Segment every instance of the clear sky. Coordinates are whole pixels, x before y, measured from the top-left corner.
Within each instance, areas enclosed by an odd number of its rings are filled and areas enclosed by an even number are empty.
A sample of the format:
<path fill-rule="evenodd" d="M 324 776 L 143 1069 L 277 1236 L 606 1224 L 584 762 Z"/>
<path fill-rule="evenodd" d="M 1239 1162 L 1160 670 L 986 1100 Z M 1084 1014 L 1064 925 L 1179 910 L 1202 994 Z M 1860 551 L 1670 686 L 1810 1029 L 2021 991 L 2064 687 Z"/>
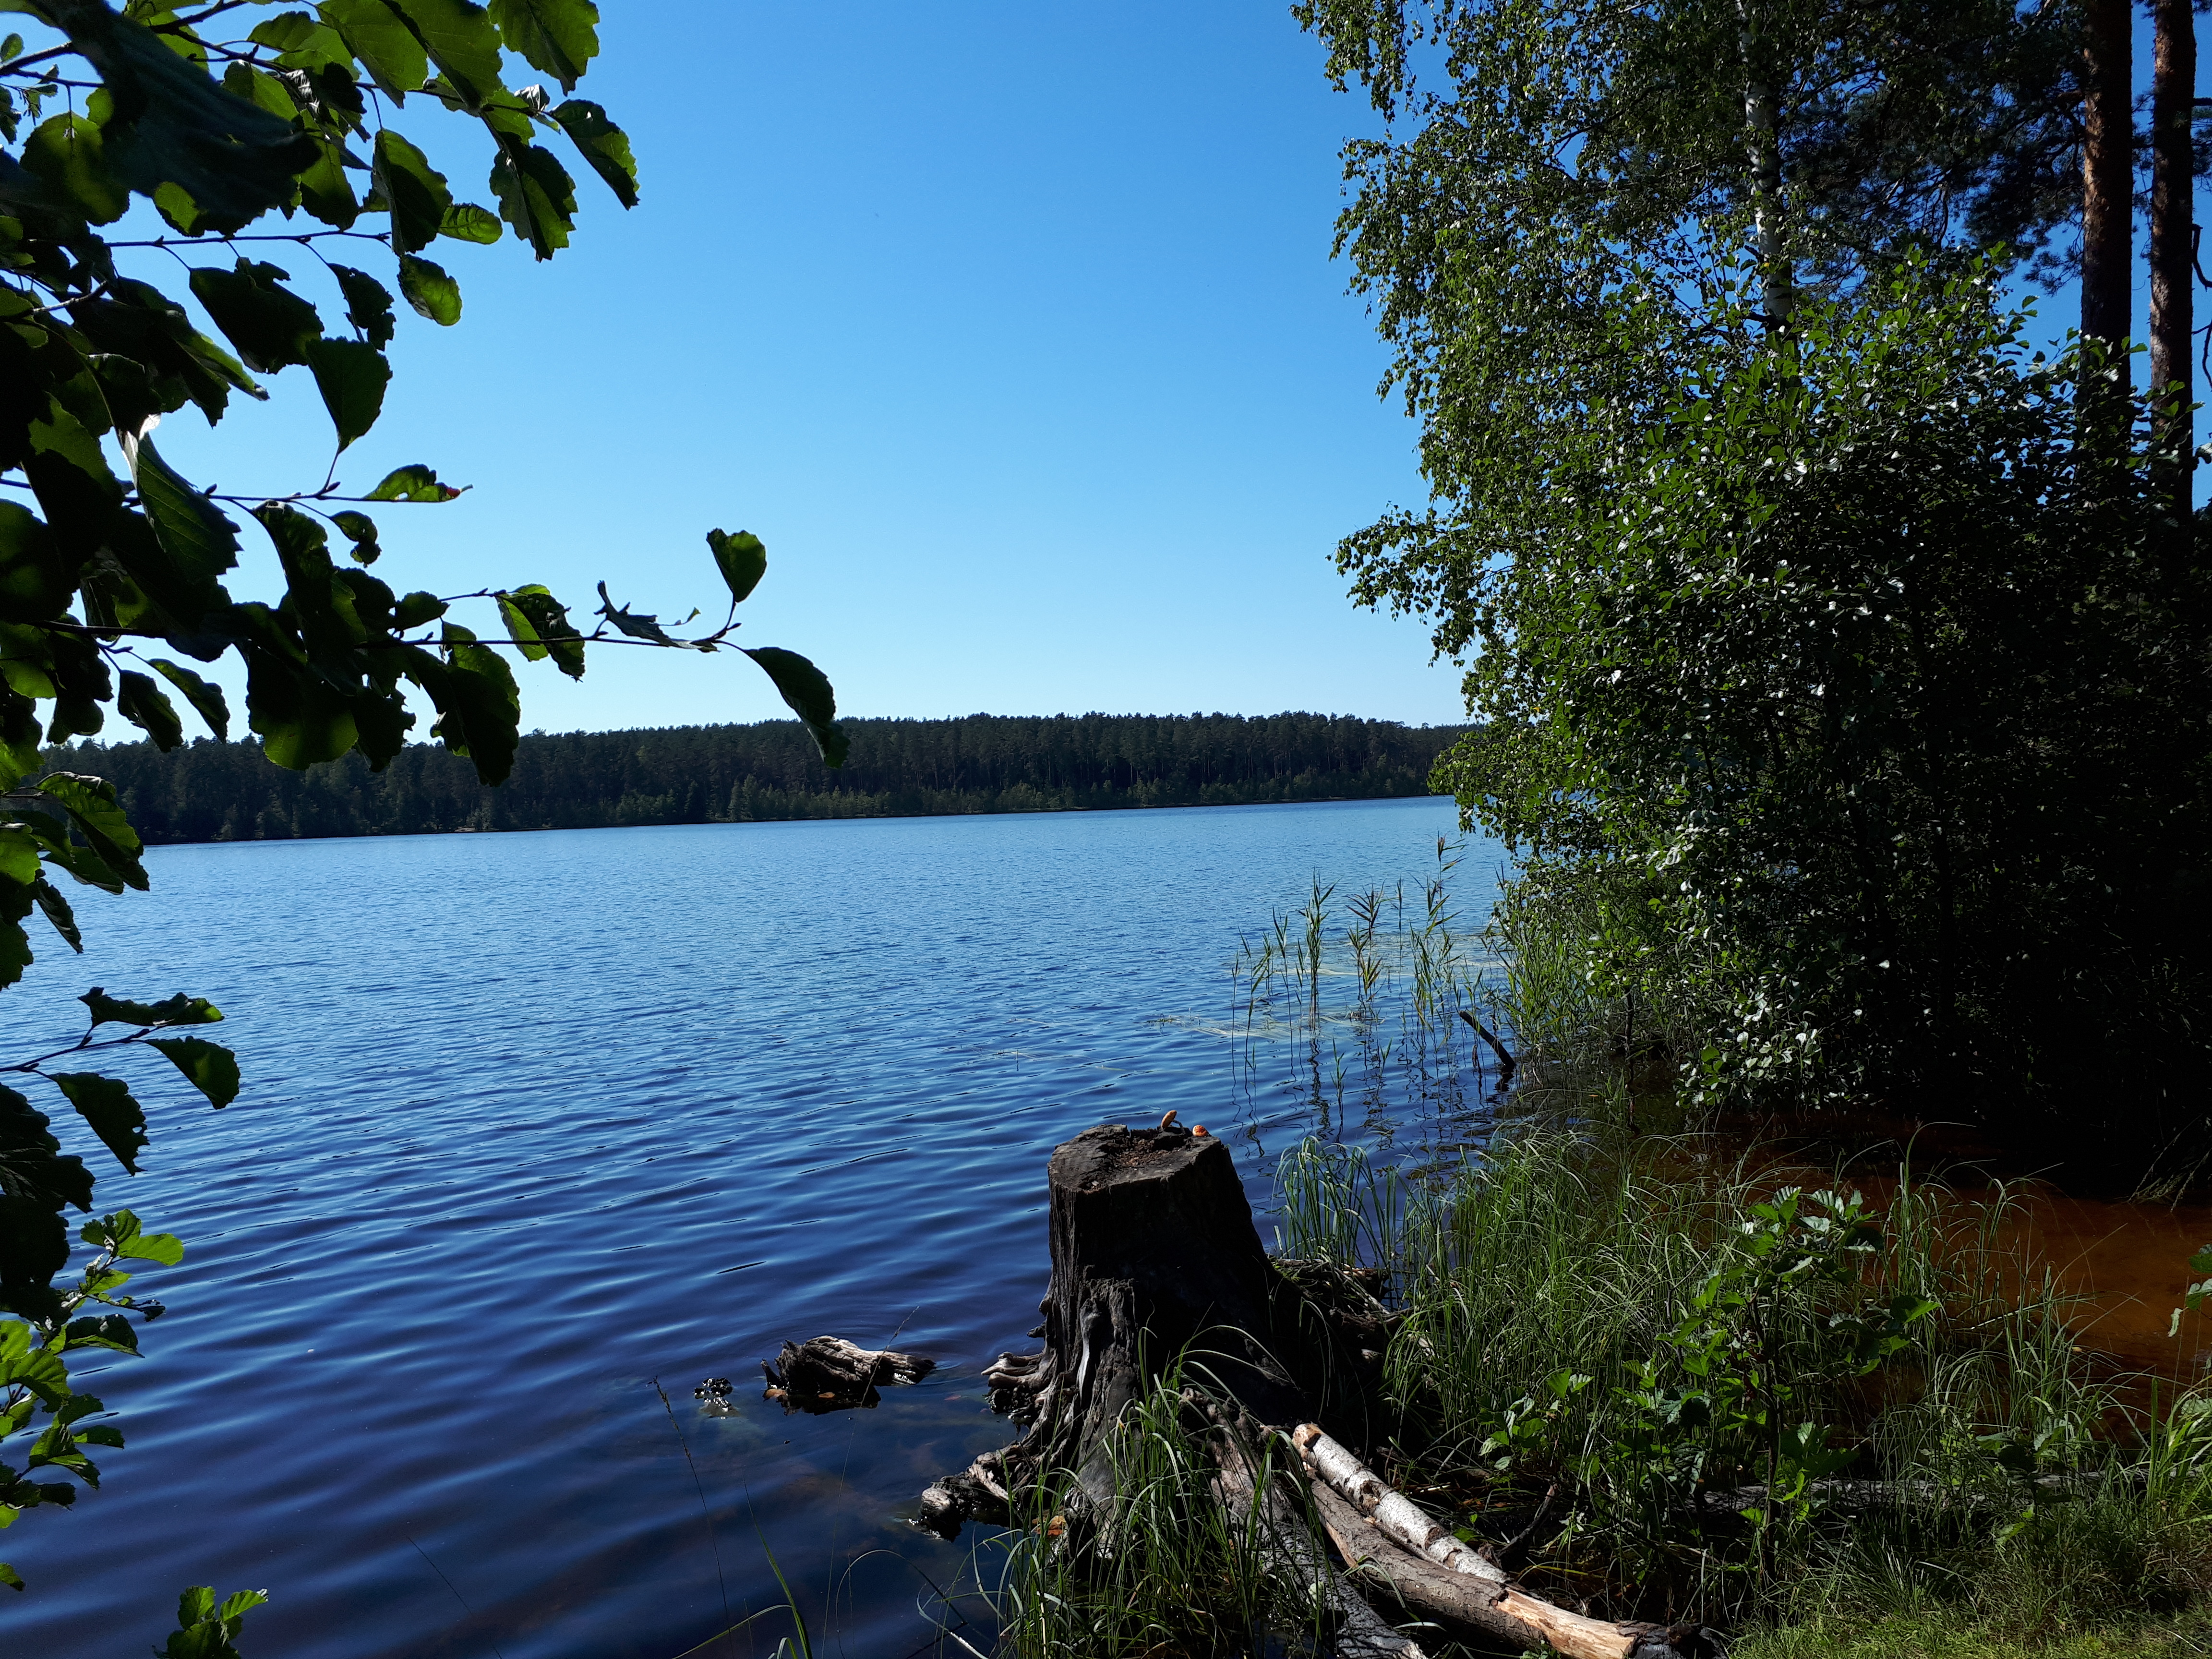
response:
<path fill-rule="evenodd" d="M 602 56 L 581 88 L 630 131 L 642 172 L 642 204 L 627 215 L 580 165 L 577 240 L 548 264 L 515 242 L 430 250 L 462 282 L 466 314 L 444 331 L 402 309 L 392 390 L 379 427 L 345 456 L 340 477 L 364 488 L 392 465 L 422 459 L 473 491 L 449 507 L 380 509 L 387 580 L 445 592 L 538 579 L 586 611 L 598 578 L 638 610 L 726 605 L 702 541 L 711 526 L 761 534 L 772 560 L 742 640 L 805 650 L 833 675 L 842 712 L 857 715 L 1316 710 L 1431 722 L 1459 718 L 1457 671 L 1430 663 L 1424 628 L 1354 610 L 1329 560 L 1334 541 L 1393 502 L 1421 500 L 1411 424 L 1375 395 L 1384 352 L 1329 252 L 1345 136 L 1365 120 L 1364 101 L 1331 92 L 1283 0 L 1163 3 L 772 6 L 737 0 L 605 4 Z M 760 719 L 784 714 L 767 679 L 741 658 L 606 650 L 575 686 L 539 665 L 524 675 L 526 726 L 556 730 Z M 227 490 L 274 491 L 320 482 L 330 440 L 313 386 L 296 369 L 205 438 L 188 410 L 160 434 L 172 460 Z M 433 154 L 464 198 L 489 203 L 483 145 L 465 134 Z M 234 592 L 274 591 L 273 563 L 257 530 Z M 269 253 L 323 297 L 310 257 Z M 408 121 L 418 136 L 462 123 Z"/>
<path fill-rule="evenodd" d="M 770 6 L 747 0 L 612 0 L 603 8 L 604 54 L 583 85 L 631 134 L 642 170 L 642 205 L 627 215 L 580 165 L 577 240 L 548 264 L 515 242 L 431 250 L 462 282 L 467 313 L 448 331 L 402 311 L 394 384 L 380 426 L 346 456 L 340 477 L 364 487 L 393 464 L 424 460 L 472 492 L 446 507 L 381 510 L 387 580 L 444 592 L 541 580 L 582 613 L 600 577 L 635 609 L 679 614 L 724 594 L 702 544 L 711 526 L 761 534 L 772 558 L 742 639 L 805 650 L 832 674 L 847 714 L 1314 710 L 1433 722 L 1461 718 L 1457 670 L 1430 663 L 1425 627 L 1354 609 L 1329 561 L 1338 537 L 1423 495 L 1411 422 L 1375 395 L 1385 354 L 1330 247 L 1345 137 L 1372 125 L 1364 98 L 1332 93 L 1284 0 Z M 524 675 L 526 725 L 556 730 L 757 720 L 785 713 L 764 678 L 741 659 L 606 649 L 578 686 L 538 665 Z M 320 482 L 330 428 L 303 370 L 208 434 L 187 410 L 160 434 L 172 460 L 227 490 L 277 493 Z M 489 203 L 483 145 L 453 118 L 407 121 L 466 198 Z M 254 531 L 239 594 L 276 592 L 274 561 Z M 2043 334 L 2060 336 L 2079 307 L 2074 289 L 2036 298 Z M 287 249 L 272 256 L 325 300 L 311 257 Z M 2137 79 L 2148 87 L 2149 40 L 2139 28 Z M 2137 227 L 2137 324 L 2147 304 Z"/>

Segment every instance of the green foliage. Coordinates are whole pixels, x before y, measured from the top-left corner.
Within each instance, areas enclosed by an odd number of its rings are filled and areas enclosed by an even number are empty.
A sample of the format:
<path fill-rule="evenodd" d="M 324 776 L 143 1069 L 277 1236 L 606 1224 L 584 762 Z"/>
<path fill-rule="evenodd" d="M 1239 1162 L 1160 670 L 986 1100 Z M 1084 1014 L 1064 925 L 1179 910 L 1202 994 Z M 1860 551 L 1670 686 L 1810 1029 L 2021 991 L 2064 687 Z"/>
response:
<path fill-rule="evenodd" d="M 267 1603 L 267 1593 L 259 1590 L 237 1591 L 217 1605 L 211 1586 L 189 1589 L 179 1599 L 178 1628 L 157 1653 L 157 1659 L 240 1659 L 234 1643 L 244 1615 L 253 1607 Z"/>
<path fill-rule="evenodd" d="M 1707 1139 L 1576 1133 L 1536 1120 L 1502 1131 L 1486 1154 L 1415 1178 L 1377 1174 L 1340 1150 L 1310 1142 L 1283 1164 L 1286 1254 L 1364 1260 L 1389 1270 L 1400 1322 L 1386 1362 L 1405 1484 L 1457 1498 L 1462 1533 L 1498 1542 L 1525 1532 L 1533 1580 L 1562 1583 L 1613 1614 L 1729 1624 L 1814 1615 L 1821 1599 L 1910 1580 L 1926 1607 L 1973 1590 L 2101 1535 L 2123 1553 L 2162 1534 L 2167 1553 L 2113 1561 L 2103 1585 L 2169 1596 L 2210 1578 L 2212 1401 L 2195 1393 L 2143 1410 L 2143 1395 L 2081 1347 L 2070 1305 L 2029 1244 L 2018 1196 L 1960 1197 L 1900 1171 L 1879 1211 L 1855 1193 L 1806 1194 Z M 2062 1577 L 2081 1586 L 2075 1614 L 2098 1608 L 2080 1562 Z"/>
<path fill-rule="evenodd" d="M 455 596 L 399 594 L 367 570 L 386 550 L 367 504 L 436 505 L 460 494 L 427 465 L 404 466 L 364 490 L 337 477 L 345 451 L 375 428 L 386 405 L 396 292 L 435 325 L 459 322 L 460 283 L 426 248 L 498 242 L 503 218 L 542 259 L 568 243 L 579 210 L 570 175 L 539 138 L 570 148 L 625 209 L 639 199 L 629 140 L 600 106 L 508 84 L 510 57 L 574 88 L 599 51 L 596 5 L 574 0 L 321 0 L 311 8 L 250 0 L 177 10 L 135 0 L 9 0 L 33 32 L 0 54 L 0 486 L 22 494 L 0 511 L 0 978 L 4 988 L 31 965 L 33 909 L 76 951 L 82 937 L 60 878 L 113 893 L 148 887 L 141 836 L 109 780 L 44 768 L 41 744 L 101 732 L 112 709 L 167 751 L 184 744 L 184 716 L 165 684 L 222 741 L 232 714 L 222 690 L 175 659 L 243 665 L 246 720 L 268 762 L 295 769 L 350 757 L 380 772 L 404 750 L 421 702 L 437 711 L 432 733 L 488 787 L 508 775 L 520 736 L 520 696 L 504 647 L 580 677 L 591 642 L 733 649 L 737 600 L 719 629 L 681 640 L 608 601 L 587 635 L 541 585 Z M 19 1316 L 9 1433 L 25 1429 L 34 1405 L 53 1414 L 30 1461 L 96 1479 L 78 1448 L 113 1431 L 70 1426 L 92 1409 L 42 1370 L 84 1343 L 136 1352 L 120 1315 L 61 1325 L 65 1309 L 113 1290 L 114 1222 L 76 1290 L 55 1289 L 71 1257 L 63 1212 L 93 1207 L 93 1176 L 21 1094 L 0 1089 L 0 1306 Z M 136 1002 L 88 993 L 93 1026 L 77 1042 L 5 1069 L 49 1081 L 126 1172 L 136 1172 L 149 1121 L 132 1084 L 100 1072 L 46 1069 L 60 1057 L 155 1050 L 215 1109 L 235 1100 L 241 1080 L 232 1053 L 201 1036 L 163 1034 L 221 1018 L 203 1000 Z M 188 404 L 215 425 L 237 393 L 260 399 L 311 380 L 332 428 L 331 466 L 321 483 L 271 501 L 227 495 L 169 466 L 150 434 Z M 827 679 L 802 656 L 767 647 L 754 653 L 835 762 L 842 742 Z M 222 1604 L 199 1589 L 188 1594 L 168 1655 L 228 1656 L 252 1592 Z M 475 133 L 497 210 L 462 199 L 417 139 L 453 127 Z M 281 594 L 239 598 L 227 586 L 249 520 L 272 545 L 283 574 Z M 15 1513 L 71 1489 L 25 1484 L 9 1474 Z M 485 605 L 495 629 L 483 636 L 447 613 L 464 600 Z M 283 266 L 257 256 L 278 240 L 309 253 Z M 321 257 L 337 241 L 384 274 Z M 350 556 L 332 561 L 331 527 Z"/>
<path fill-rule="evenodd" d="M 483 786 L 470 763 L 432 745 L 409 745 L 379 773 L 356 754 L 297 774 L 275 766 L 253 743 L 195 743 L 166 756 L 146 743 L 52 750 L 53 763 L 102 772 L 149 843 L 642 824 L 1193 805 L 1428 795 L 1430 766 L 1462 730 L 1286 713 L 1271 717 L 1188 716 L 967 717 L 954 720 L 841 720 L 851 744 L 844 767 L 831 772 L 805 728 L 795 722 L 521 737 L 510 780 L 495 791 Z M 543 599 L 523 589 L 501 597 L 525 615 L 508 623 L 511 637 L 527 641 L 536 632 L 557 667 L 569 644 Z"/>
<path fill-rule="evenodd" d="M 1336 241 L 1395 356 L 1388 379 L 1422 423 L 1421 461 L 1434 504 L 1392 513 L 1343 541 L 1339 561 L 1358 600 L 1428 616 L 1439 652 L 1455 658 L 1478 642 L 1475 614 L 1500 562 L 1542 554 L 1559 534 L 1558 504 L 1575 501 L 1619 435 L 1668 404 L 1680 369 L 1720 330 L 1756 328 L 1749 317 L 1717 315 L 1741 280 L 1736 255 L 1751 228 L 1755 186 L 1746 93 L 1757 82 L 1783 113 L 1773 139 L 1784 204 L 1778 234 L 1787 267 L 1815 290 L 1850 289 L 1914 248 L 1945 258 L 2003 244 L 2027 252 L 2076 209 L 2079 23 L 2069 7 L 2020 7 L 2009 0 L 1762 0 L 1747 9 L 1735 0 L 1301 0 L 1293 14 L 1328 46 L 1327 72 L 1340 88 L 1358 81 L 1392 124 L 1388 137 L 1349 142 L 1343 156 L 1354 198 L 1339 218 Z"/>
<path fill-rule="evenodd" d="M 79 1237 L 93 1253 L 73 1285 L 58 1291 L 39 1283 L 37 1295 L 13 1294 L 9 1306 L 21 1318 L 0 1319 L 0 1455 L 14 1460 L 18 1442 L 27 1442 L 21 1468 L 0 1461 L 0 1529 L 10 1526 L 27 1510 L 73 1504 L 78 1482 L 97 1487 L 100 1473 L 85 1448 L 122 1449 L 124 1434 L 110 1422 L 88 1420 L 110 1415 L 100 1398 L 76 1390 L 69 1374 L 69 1353 L 92 1347 L 136 1356 L 138 1351 L 132 1316 L 150 1322 L 163 1312 L 162 1305 L 122 1292 L 134 1275 L 116 1264 L 128 1260 L 174 1266 L 183 1258 L 183 1245 L 171 1235 L 145 1233 L 135 1214 L 126 1209 L 84 1224 Z M 10 1205 L 17 1200 L 14 1173 L 22 1166 L 9 1158 L 8 1110 L 34 1121 L 31 1133 L 46 1121 L 9 1091 L 0 1091 L 0 1193 Z M 25 1583 L 14 1569 L 0 1562 L 0 1581 L 20 1591 Z M 216 1654 L 228 1648 L 175 1647 L 170 1651 Z M 82 1316 L 88 1304 L 115 1311 Z M 70 1479 L 33 1479 L 48 1470 Z M 235 1634 L 234 1619 L 223 1638 Z"/>
<path fill-rule="evenodd" d="M 1676 0 L 1657 6 L 1314 0 L 1297 15 L 1327 42 L 1337 84 L 1359 80 L 1398 125 L 1346 155 L 1358 191 L 1339 237 L 1396 354 L 1391 376 L 1418 418 L 1431 504 L 1347 537 L 1339 553 L 1358 600 L 1426 615 L 1439 652 L 1462 659 L 1485 740 L 1438 771 L 1469 814 L 1533 857 L 1512 921 L 1565 948 L 1526 959 L 1563 1027 L 1655 1007 L 1705 1100 L 1934 1097 L 1972 1111 L 2023 1097 L 2079 1127 L 2086 1093 L 2125 1179 L 2190 1123 L 2180 1079 L 2199 1066 L 2212 994 L 2204 964 L 2207 596 L 2148 482 L 2179 459 L 2134 445 L 2077 445 L 2081 399 L 2115 380 L 2102 360 L 2035 361 L 1992 297 L 1993 278 L 2074 212 L 2074 9 Z"/>
<path fill-rule="evenodd" d="M 1553 547 L 1502 570 L 1479 621 L 1487 647 L 1469 678 L 1471 696 L 1497 719 L 1485 744 L 1440 768 L 1471 812 L 1537 856 L 1534 880 L 1581 905 L 1593 988 L 1696 1004 L 1705 1032 L 1685 1054 L 1706 1098 L 1942 1091 L 1957 1109 L 2010 1099 L 2064 1108 L 2075 1128 L 2093 1076 L 2117 1155 L 2144 1158 L 2184 1125 L 2165 1093 L 2212 1012 L 2200 938 L 2211 875 L 2201 577 L 2163 555 L 2143 465 L 2075 442 L 2081 359 L 2032 359 L 1978 276 L 1943 279 L 1910 265 L 1862 304 L 1804 307 L 1787 341 L 1713 351 L 1661 422 L 1626 438 Z"/>

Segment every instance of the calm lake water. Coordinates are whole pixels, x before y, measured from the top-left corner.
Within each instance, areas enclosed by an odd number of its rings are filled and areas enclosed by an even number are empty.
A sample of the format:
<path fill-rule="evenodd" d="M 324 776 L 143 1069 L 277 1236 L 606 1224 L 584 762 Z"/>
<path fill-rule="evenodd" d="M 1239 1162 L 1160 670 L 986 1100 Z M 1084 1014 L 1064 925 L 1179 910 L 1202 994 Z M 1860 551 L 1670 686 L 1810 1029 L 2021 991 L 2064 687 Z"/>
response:
<path fill-rule="evenodd" d="M 134 1182 L 94 1148 L 102 1200 L 186 1239 L 187 1261 L 136 1282 L 172 1309 L 144 1334 L 148 1358 L 82 1364 L 131 1439 L 72 1512 L 33 1511 L 0 1540 L 32 1588 L 0 1605 L 0 1650 L 58 1659 L 138 1652 L 161 1641 L 185 1585 L 268 1589 L 241 1642 L 250 1657 L 601 1655 L 674 1659 L 735 1618 L 778 1603 L 765 1544 L 807 1606 L 820 1651 L 897 1657 L 930 1643 L 920 1607 L 995 1559 L 906 1525 L 921 1487 L 1011 1436 L 985 1409 L 977 1370 L 1001 1348 L 1024 1348 L 1047 1277 L 1044 1166 L 1051 1146 L 1095 1122 L 1155 1120 L 1170 1107 L 1230 1138 L 1259 1205 L 1278 1156 L 1323 1121 L 1290 1090 L 1252 1087 L 1224 1036 L 1236 946 L 1323 881 L 1418 886 L 1454 813 L 1438 800 L 248 844 L 156 849 L 151 895 L 78 899 L 88 951 L 76 962 L 49 939 L 27 985 L 0 997 L 0 1036 L 11 1056 L 72 1038 L 87 985 L 142 999 L 189 988 L 222 1006 L 247 1082 L 234 1107 L 210 1114 L 153 1054 L 127 1060 L 155 1120 L 152 1152 Z M 939 1356 L 943 1369 L 872 1411 L 792 1418 L 761 1398 L 757 1360 L 823 1332 Z M 1477 842 L 1454 878 L 1464 922 L 1479 922 L 1500 858 Z M 771 1652 L 788 1626 L 773 1613 L 716 1652 Z M 709 1375 L 736 1382 L 733 1415 L 708 1416 L 693 1391 Z M 74 1115 L 40 1097 L 81 1150 Z"/>

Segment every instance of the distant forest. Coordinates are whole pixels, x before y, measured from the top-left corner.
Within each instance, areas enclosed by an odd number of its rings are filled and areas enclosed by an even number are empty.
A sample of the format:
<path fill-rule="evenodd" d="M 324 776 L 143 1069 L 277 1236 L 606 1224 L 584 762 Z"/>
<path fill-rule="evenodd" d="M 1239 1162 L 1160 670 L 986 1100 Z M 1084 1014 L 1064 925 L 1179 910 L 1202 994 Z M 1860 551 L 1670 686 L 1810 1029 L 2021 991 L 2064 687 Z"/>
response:
<path fill-rule="evenodd" d="M 50 764 L 108 777 L 148 843 L 682 823 L 1239 804 L 1428 795 L 1431 764 L 1467 729 L 1289 713 L 1269 717 L 1103 715 L 846 720 L 851 754 L 842 772 L 829 771 L 797 721 L 524 737 L 510 781 L 495 791 L 477 783 L 470 763 L 428 744 L 406 748 L 382 774 L 372 773 L 357 752 L 298 774 L 274 766 L 254 741 L 198 741 L 163 755 L 149 743 L 64 745 L 49 751 Z"/>

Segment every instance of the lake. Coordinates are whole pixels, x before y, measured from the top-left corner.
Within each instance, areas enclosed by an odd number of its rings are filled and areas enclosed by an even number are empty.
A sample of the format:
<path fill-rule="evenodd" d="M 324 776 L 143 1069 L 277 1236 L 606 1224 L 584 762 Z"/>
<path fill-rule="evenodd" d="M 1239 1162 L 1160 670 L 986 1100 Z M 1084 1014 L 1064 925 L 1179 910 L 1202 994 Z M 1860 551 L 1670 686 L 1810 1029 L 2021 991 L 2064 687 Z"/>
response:
<path fill-rule="evenodd" d="M 1025 1351 L 1047 1275 L 1044 1167 L 1052 1146 L 1096 1122 L 1155 1121 L 1170 1108 L 1229 1139 L 1259 1206 L 1277 1158 L 1308 1133 L 1389 1137 L 1373 1111 L 1352 1124 L 1291 1088 L 1258 1086 L 1228 1038 L 1231 960 L 1319 878 L 1345 891 L 1433 877 L 1453 806 L 1431 800 L 216 845 L 155 849 L 151 895 L 75 894 L 88 948 L 77 962 L 47 933 L 27 984 L 0 998 L 6 1054 L 31 1054 L 76 1035 L 87 986 L 144 999 L 189 989 L 219 1004 L 246 1079 L 236 1104 L 210 1114 L 155 1054 L 125 1060 L 155 1123 L 143 1175 L 126 1178 L 45 1085 L 29 1092 L 100 1174 L 100 1200 L 185 1239 L 187 1261 L 133 1283 L 172 1310 L 142 1334 L 148 1358 L 84 1357 L 78 1381 L 119 1413 L 129 1448 L 100 1455 L 109 1487 L 27 1516 L 0 1542 L 31 1588 L 0 1604 L 0 1646 L 52 1659 L 140 1651 L 163 1640 L 185 1586 L 268 1589 L 240 1642 L 251 1656 L 616 1655 L 675 1659 L 738 1616 L 779 1604 L 770 1550 L 831 1650 L 894 1657 L 928 1645 L 923 1608 L 997 1561 L 975 1528 L 946 1546 L 906 1524 L 921 1487 L 1013 1434 L 986 1410 L 977 1370 L 1002 1348 Z M 939 1357 L 939 1371 L 871 1411 L 790 1417 L 762 1396 L 757 1360 L 823 1333 Z M 1501 855 L 1476 842 L 1452 878 L 1464 925 L 1480 922 Z M 773 1613 L 716 1653 L 772 1652 L 788 1622 Z M 693 1395 L 708 1376 L 736 1383 L 731 1415 L 710 1415 Z M 988 1626 L 972 1600 L 935 1616 Z"/>

